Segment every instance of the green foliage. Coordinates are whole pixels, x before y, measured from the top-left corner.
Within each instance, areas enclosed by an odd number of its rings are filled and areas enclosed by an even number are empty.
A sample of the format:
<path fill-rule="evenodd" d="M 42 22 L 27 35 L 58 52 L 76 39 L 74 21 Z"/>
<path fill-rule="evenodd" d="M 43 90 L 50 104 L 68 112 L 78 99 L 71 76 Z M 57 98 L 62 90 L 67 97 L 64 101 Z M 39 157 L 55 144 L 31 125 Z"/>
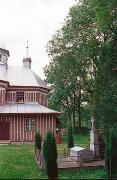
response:
<path fill-rule="evenodd" d="M 103 38 L 101 42 L 99 61 L 97 73 L 97 77 L 98 77 L 96 81 L 97 87 L 97 101 L 95 105 L 95 110 L 96 114 L 97 122 L 99 122 L 99 125 L 103 131 L 104 137 L 106 144 L 106 154 L 105 158 L 106 161 L 107 171 L 110 176 L 115 176 L 115 171 L 117 171 L 116 167 L 117 167 L 115 160 L 117 163 L 116 156 L 116 151 L 115 146 L 117 146 L 116 138 L 117 130 L 113 127 L 117 127 L 117 123 L 116 119 L 117 115 L 117 83 L 116 78 L 117 80 L 117 68 L 116 70 L 117 64 L 117 25 L 116 21 L 117 13 L 117 1 L 114 0 L 110 1 L 93 0 L 96 16 L 98 30 L 100 34 Z"/>
<path fill-rule="evenodd" d="M 113 128 L 110 130 L 108 139 L 107 143 L 106 152 L 106 167 L 107 173 L 110 178 L 114 178 L 116 177 L 117 169 L 117 128 L 115 128 L 117 127 Z"/>
<path fill-rule="evenodd" d="M 41 143 L 42 139 L 40 134 L 41 133 L 37 132 L 35 134 L 35 149 L 38 148 L 36 149 L 41 150 Z"/>
<path fill-rule="evenodd" d="M 96 57 L 95 58 L 95 62 L 93 62 L 92 57 L 96 54 L 95 50 L 97 51 L 99 50 L 95 48 L 98 46 L 98 40 L 94 39 L 95 31 L 92 27 L 93 25 L 93 12 L 90 7 L 89 9 L 89 5 L 82 4 L 81 6 L 77 5 L 72 7 L 70 11 L 69 15 L 64 24 L 61 30 L 58 31 L 53 37 L 51 41 L 49 41 L 47 48 L 48 53 L 51 57 L 51 61 L 49 65 L 45 67 L 46 81 L 52 85 L 52 91 L 50 92 L 50 96 L 49 101 L 52 108 L 57 108 L 67 115 L 68 119 L 67 125 L 72 120 L 74 130 L 76 125 L 81 127 L 82 122 L 81 115 L 81 107 L 83 106 L 82 102 L 90 101 L 89 97 L 89 93 L 92 92 L 94 75 L 94 70 L 92 70 L 92 66 L 95 67 Z M 92 36 L 90 41 L 89 37 L 90 32 Z"/>
<path fill-rule="evenodd" d="M 61 30 L 59 30 L 53 38 L 48 44 L 47 50 L 51 58 L 51 62 L 45 69 L 45 73 L 47 82 L 53 85 L 53 89 L 51 92 L 51 100 L 53 107 L 58 105 L 59 109 L 66 113 L 70 123 L 72 121 L 75 130 L 75 126 L 80 126 L 86 124 L 83 119 L 83 114 L 82 110 L 84 107 L 84 102 L 87 102 L 92 114 L 95 118 L 97 127 L 102 129 L 104 137 L 105 142 L 108 142 L 109 133 L 110 129 L 117 126 L 117 120 L 116 122 L 117 112 L 117 19 L 117 0 L 83 0 L 71 8 L 69 14 L 66 19 Z"/>
<path fill-rule="evenodd" d="M 82 120 L 82 125 L 84 129 L 86 128 L 91 129 L 91 109 L 90 105 L 85 105 L 85 106 L 81 108 L 81 117 L 83 121 Z M 83 130 L 83 132 L 84 132 L 84 131 Z"/>
<path fill-rule="evenodd" d="M 68 148 L 70 148 L 74 147 L 73 134 L 72 127 L 73 126 L 69 125 L 68 130 Z"/>
<path fill-rule="evenodd" d="M 43 148 L 43 153 L 46 165 L 47 173 L 48 177 L 55 178 L 59 177 L 58 176 L 58 172 L 57 161 L 57 149 L 54 136 L 51 132 L 48 132 L 46 137 L 44 141 Z"/>

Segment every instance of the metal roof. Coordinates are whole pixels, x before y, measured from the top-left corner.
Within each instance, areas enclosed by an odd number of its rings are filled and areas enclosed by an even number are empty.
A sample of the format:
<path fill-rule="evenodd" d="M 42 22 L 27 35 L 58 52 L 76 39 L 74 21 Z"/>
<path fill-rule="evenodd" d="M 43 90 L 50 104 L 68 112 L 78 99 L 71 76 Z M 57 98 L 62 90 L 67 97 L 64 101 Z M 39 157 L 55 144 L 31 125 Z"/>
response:
<path fill-rule="evenodd" d="M 0 69 L 0 80 L 8 81 L 11 86 L 26 86 L 41 87 L 48 89 L 49 89 L 44 81 L 35 73 L 30 69 L 24 67 L 12 66 L 8 66 L 8 68 L 7 69 L 1 68 Z"/>
<path fill-rule="evenodd" d="M 36 114 L 34 113 L 40 114 L 44 113 L 45 114 L 50 114 L 48 113 L 55 114 L 60 114 L 60 112 L 58 112 L 43 106 L 39 104 L 33 104 L 35 103 L 30 104 L 26 103 L 27 104 L 5 104 L 4 106 L 0 106 L 0 113 L 3 114 L 8 114 L 17 113 L 21 114 L 28 113 L 32 114 L 30 113 Z"/>

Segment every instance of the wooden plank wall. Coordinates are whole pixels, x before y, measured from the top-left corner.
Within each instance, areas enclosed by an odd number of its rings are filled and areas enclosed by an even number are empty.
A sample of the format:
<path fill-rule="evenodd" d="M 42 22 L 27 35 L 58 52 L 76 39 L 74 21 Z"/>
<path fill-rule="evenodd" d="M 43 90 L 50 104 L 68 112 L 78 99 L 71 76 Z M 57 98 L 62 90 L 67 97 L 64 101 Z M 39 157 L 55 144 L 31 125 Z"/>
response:
<path fill-rule="evenodd" d="M 43 140 L 46 134 L 49 130 L 53 132 L 55 135 L 56 131 L 56 115 L 46 114 L 40 114 L 42 115 L 37 115 L 34 117 L 35 121 L 35 127 L 33 131 L 26 131 L 25 126 L 25 119 L 26 121 L 25 115 L 11 115 L 7 116 L 3 115 L 0 115 L 0 120 L 3 121 L 1 120 L 9 121 L 10 123 L 9 140 L 11 140 L 13 142 L 29 142 L 34 141 L 35 133 L 38 129 L 42 137 Z M 28 117 L 30 117 L 29 115 Z"/>
<path fill-rule="evenodd" d="M 24 95 L 24 102 L 27 103 L 36 103 L 37 102 L 42 105 L 47 107 L 47 94 L 43 93 L 35 92 L 25 92 Z M 10 91 L 12 92 L 7 92 L 6 95 L 6 102 L 9 103 L 14 103 L 12 102 L 16 103 L 16 92 L 14 92 Z M 0 97 L 2 97 L 2 95 L 1 93 L 1 96 Z M 2 94 L 3 92 L 1 91 Z"/>
<path fill-rule="evenodd" d="M 0 106 L 4 105 L 5 103 L 5 95 L 6 91 L 5 88 L 1 88 L 0 86 Z"/>

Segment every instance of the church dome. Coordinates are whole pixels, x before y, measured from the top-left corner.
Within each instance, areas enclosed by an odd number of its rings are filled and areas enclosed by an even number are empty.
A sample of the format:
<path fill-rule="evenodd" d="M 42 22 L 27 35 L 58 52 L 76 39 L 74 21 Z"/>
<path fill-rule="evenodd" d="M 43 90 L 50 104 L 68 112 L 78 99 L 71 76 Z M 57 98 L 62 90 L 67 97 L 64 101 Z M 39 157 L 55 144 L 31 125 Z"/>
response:
<path fill-rule="evenodd" d="M 28 54 L 24 56 L 23 61 L 24 62 L 31 62 L 31 58 Z"/>
<path fill-rule="evenodd" d="M 23 59 L 23 65 L 25 68 L 29 68 L 30 70 L 31 66 L 31 57 L 29 56 L 28 49 L 28 40 L 27 43 L 27 48 L 26 46 L 27 50 L 26 53 Z"/>

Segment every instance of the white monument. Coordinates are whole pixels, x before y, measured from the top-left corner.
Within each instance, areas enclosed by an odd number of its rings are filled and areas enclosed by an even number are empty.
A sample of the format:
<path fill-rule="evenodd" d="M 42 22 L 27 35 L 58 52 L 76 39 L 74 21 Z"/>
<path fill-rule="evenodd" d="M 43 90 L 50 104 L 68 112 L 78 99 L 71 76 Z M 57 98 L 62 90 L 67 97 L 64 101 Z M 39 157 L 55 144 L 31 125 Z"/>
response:
<path fill-rule="evenodd" d="M 94 151 L 93 152 L 94 157 L 95 156 L 99 156 L 99 144 L 98 137 L 98 133 L 95 127 L 95 121 L 93 115 L 91 119 L 92 124 L 92 128 L 90 132 L 90 150 Z"/>
<path fill-rule="evenodd" d="M 75 160 L 80 163 L 82 164 L 82 162 L 87 162 L 92 161 L 93 155 L 92 151 L 89 150 L 82 147 L 75 146 L 75 147 L 70 148 L 70 155 L 71 159 Z"/>

